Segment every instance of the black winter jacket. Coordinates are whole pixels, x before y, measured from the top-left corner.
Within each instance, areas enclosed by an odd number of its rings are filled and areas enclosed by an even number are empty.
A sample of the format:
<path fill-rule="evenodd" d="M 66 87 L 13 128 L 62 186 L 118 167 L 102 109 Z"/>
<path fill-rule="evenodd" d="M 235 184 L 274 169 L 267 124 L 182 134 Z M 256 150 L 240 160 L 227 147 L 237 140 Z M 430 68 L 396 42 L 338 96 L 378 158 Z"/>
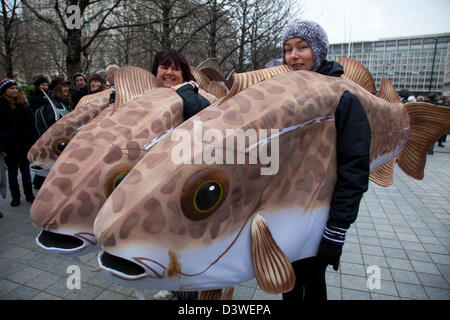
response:
<path fill-rule="evenodd" d="M 211 104 L 208 100 L 198 93 L 198 86 L 188 83 L 187 83 L 176 90 L 176 91 L 182 98 L 184 103 L 183 110 L 184 120 L 186 120 L 207 107 Z"/>
<path fill-rule="evenodd" d="M 29 150 L 38 137 L 34 126 L 33 116 L 28 106 L 22 107 L 18 107 L 14 110 L 11 110 L 6 99 L 0 96 L 0 149 L 7 154 L 5 161 L 7 165 L 17 163 L 26 159 Z"/>
<path fill-rule="evenodd" d="M 29 106 L 32 113 L 34 115 L 37 110 L 44 105 L 48 103 L 48 101 L 40 89 L 36 89 L 38 90 L 34 90 L 29 100 Z"/>
<path fill-rule="evenodd" d="M 336 146 L 337 158 L 337 181 L 333 193 L 327 227 L 325 231 L 326 239 L 338 244 L 343 244 L 343 239 L 340 235 L 334 238 L 332 230 L 336 230 L 335 227 L 343 229 L 345 239 L 345 232 L 356 219 L 358 214 L 359 206 L 363 193 L 367 191 L 370 171 L 370 154 L 371 132 L 370 125 L 365 112 L 358 98 L 349 91 L 345 91 L 342 95 L 335 113 L 335 121 L 337 136 Z M 326 75 L 340 77 L 343 73 L 343 69 L 341 65 L 334 61 L 330 62 L 325 60 L 317 72 Z"/>
<path fill-rule="evenodd" d="M 50 103 L 48 102 L 36 111 L 35 118 L 35 126 L 37 130 L 39 137 L 51 126 L 56 122 L 55 113 Z M 71 107 L 61 101 L 54 98 L 51 98 L 56 107 L 57 108 L 62 111 L 67 110 L 68 112 L 72 111 Z"/>
<path fill-rule="evenodd" d="M 89 94 L 88 90 L 88 86 L 86 84 L 86 86 L 80 89 L 77 88 L 72 94 L 71 99 L 72 102 L 74 107 L 76 106 L 81 98 Z"/>

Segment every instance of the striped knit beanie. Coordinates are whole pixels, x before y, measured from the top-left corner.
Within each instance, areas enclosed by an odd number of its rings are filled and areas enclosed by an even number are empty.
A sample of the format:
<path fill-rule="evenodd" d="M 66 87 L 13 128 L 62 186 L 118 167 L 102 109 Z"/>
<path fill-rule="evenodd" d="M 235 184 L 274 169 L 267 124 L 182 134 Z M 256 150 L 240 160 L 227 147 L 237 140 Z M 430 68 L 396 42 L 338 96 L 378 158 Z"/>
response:
<path fill-rule="evenodd" d="M 327 55 L 328 51 L 328 39 L 327 35 L 323 29 L 320 25 L 314 22 L 306 20 L 301 20 L 295 22 L 289 26 L 283 37 L 282 43 L 283 63 L 286 64 L 285 55 L 284 44 L 290 39 L 295 38 L 299 38 L 307 42 L 311 47 L 313 52 L 314 58 L 313 68 L 312 71 L 317 71 L 322 63 L 325 59 Z"/>
<path fill-rule="evenodd" d="M 0 95 L 4 95 L 3 94 L 6 90 L 6 89 L 10 87 L 10 86 L 17 85 L 17 83 L 12 79 L 8 78 L 4 78 L 0 80 Z"/>

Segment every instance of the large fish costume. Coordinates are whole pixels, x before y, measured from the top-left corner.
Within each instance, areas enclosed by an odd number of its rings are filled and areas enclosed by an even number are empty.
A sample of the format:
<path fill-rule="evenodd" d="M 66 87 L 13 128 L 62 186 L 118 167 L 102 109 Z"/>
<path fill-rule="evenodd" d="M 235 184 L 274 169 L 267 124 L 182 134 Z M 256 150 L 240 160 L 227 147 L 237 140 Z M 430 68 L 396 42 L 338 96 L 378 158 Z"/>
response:
<path fill-rule="evenodd" d="M 210 292 L 256 278 L 261 289 L 269 293 L 282 293 L 292 289 L 295 279 L 291 262 L 316 255 L 328 216 L 331 198 L 336 179 L 336 133 L 334 116 L 341 94 L 347 90 L 359 97 L 370 122 L 372 133 L 370 168 L 372 178 L 380 184 L 388 185 L 394 161 L 398 156 L 400 165 L 410 176 L 420 177 L 427 149 L 443 132 L 450 132 L 450 109 L 423 103 L 401 105 L 394 87 L 384 79 L 378 97 L 349 79 L 330 77 L 307 71 L 297 71 L 286 73 L 255 84 L 207 108 L 183 123 L 150 149 L 105 202 L 95 220 L 94 231 L 99 243 L 104 250 L 98 257 L 99 266 L 118 283 L 136 288 L 148 288 L 176 290 L 206 290 Z M 257 139 L 246 139 L 244 147 L 228 149 L 234 137 L 253 128 L 258 134 Z M 274 155 L 279 150 L 279 164 L 262 160 L 263 150 Z M 258 149 L 258 162 L 250 163 L 251 153 Z M 190 155 L 182 145 L 191 147 Z"/>
<path fill-rule="evenodd" d="M 113 90 L 109 89 L 101 92 L 85 96 L 81 99 L 74 110 L 60 119 L 44 132 L 29 150 L 27 157 L 30 163 L 31 170 L 36 174 L 42 176 L 47 176 L 57 158 L 61 154 L 72 138 L 83 126 L 87 124 L 109 106 L 110 95 Z"/>
<path fill-rule="evenodd" d="M 148 149 L 170 130 L 174 128 L 183 121 L 183 100 L 173 89 L 159 88 L 155 77 L 144 69 L 128 66 L 121 68 L 116 75 L 116 97 L 114 107 L 105 110 L 75 135 L 55 163 L 30 209 L 30 216 L 34 225 L 42 229 L 36 240 L 39 246 L 59 256 L 75 258 L 99 249 L 93 231 L 94 220 L 99 210 L 110 194 L 136 163 L 141 159 Z M 212 102 L 218 99 L 200 89 L 201 93 Z"/>

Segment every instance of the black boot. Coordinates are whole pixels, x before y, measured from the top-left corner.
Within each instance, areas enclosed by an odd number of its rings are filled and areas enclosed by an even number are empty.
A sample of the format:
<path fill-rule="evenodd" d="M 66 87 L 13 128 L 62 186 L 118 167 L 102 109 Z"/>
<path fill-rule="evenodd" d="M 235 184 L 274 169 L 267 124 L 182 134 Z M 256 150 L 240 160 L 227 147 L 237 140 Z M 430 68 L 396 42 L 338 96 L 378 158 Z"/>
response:
<path fill-rule="evenodd" d="M 35 198 L 32 191 L 32 186 L 31 182 L 27 184 L 24 184 L 24 191 L 26 199 L 28 202 L 33 203 L 33 202 Z"/>
<path fill-rule="evenodd" d="M 13 207 L 19 206 L 20 204 L 20 190 L 19 186 L 10 186 L 11 196 L 12 194 L 12 200 L 10 204 Z"/>

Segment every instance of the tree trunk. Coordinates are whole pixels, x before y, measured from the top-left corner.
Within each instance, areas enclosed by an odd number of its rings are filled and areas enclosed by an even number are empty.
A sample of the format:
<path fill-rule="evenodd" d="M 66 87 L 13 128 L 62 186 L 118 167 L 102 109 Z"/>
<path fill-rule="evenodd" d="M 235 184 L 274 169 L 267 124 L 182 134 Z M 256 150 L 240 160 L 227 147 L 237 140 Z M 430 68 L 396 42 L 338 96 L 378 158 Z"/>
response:
<path fill-rule="evenodd" d="M 68 53 L 67 51 L 66 61 L 67 73 L 68 79 L 72 79 L 74 74 L 81 71 L 81 53 L 82 49 L 81 36 L 81 29 L 74 29 L 72 30 L 67 30 L 67 40 L 66 38 L 67 47 Z"/>

